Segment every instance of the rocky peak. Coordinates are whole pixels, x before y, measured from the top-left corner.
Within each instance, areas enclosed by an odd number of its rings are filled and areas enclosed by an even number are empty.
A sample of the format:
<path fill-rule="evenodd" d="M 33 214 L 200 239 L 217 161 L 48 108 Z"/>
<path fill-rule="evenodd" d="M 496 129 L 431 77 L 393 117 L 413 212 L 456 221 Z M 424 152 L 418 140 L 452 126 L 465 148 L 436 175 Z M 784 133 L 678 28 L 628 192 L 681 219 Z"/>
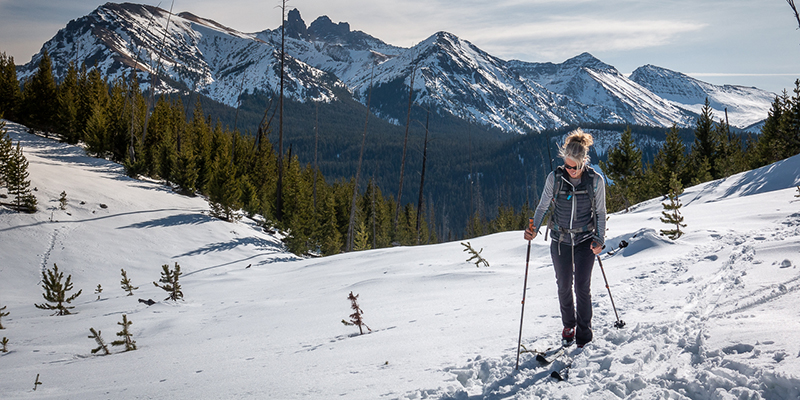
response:
<path fill-rule="evenodd" d="M 304 21 L 301 16 L 299 10 L 295 9 L 289 10 L 285 24 L 286 32 L 285 32 L 287 37 L 298 39 L 305 40 L 309 39 L 309 35 L 308 30 Z"/>

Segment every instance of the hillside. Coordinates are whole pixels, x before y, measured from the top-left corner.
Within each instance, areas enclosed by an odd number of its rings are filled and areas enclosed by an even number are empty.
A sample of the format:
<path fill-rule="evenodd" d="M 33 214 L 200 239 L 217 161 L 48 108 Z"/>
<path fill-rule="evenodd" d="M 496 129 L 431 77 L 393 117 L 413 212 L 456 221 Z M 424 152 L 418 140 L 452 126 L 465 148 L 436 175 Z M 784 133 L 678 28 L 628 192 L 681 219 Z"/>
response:
<path fill-rule="evenodd" d="M 656 398 L 699 399 L 744 398 L 794 399 L 800 397 L 800 318 L 800 216 L 796 185 L 800 185 L 800 155 L 763 168 L 687 189 L 681 198 L 688 234 L 674 242 L 658 235 L 661 206 L 658 199 L 639 204 L 630 213 L 610 215 L 607 243 L 610 250 L 624 239 L 630 245 L 614 254 L 601 256 L 618 311 L 628 325 L 619 331 L 611 326 L 615 319 L 599 268 L 593 276 L 595 340 L 580 353 L 574 351 L 569 380 L 560 383 L 547 378 L 550 370 L 523 353 L 520 371 L 514 371 L 526 248 L 521 232 L 508 232 L 470 240 L 492 266 L 475 268 L 459 243 L 358 252 L 323 258 L 301 259 L 285 252 L 277 238 L 260 230 L 248 218 L 233 224 L 210 218 L 203 198 L 186 198 L 155 182 L 129 179 L 118 165 L 85 156 L 82 149 L 25 133 L 20 125 L 9 123 L 10 136 L 24 148 L 41 211 L 22 215 L 0 207 L 0 306 L 8 306 L 0 336 L 9 338 L 8 353 L 0 353 L 0 389 L 3 399 L 210 398 L 338 398 L 355 399 L 398 398 Z M 523 342 L 528 349 L 554 347 L 561 329 L 548 244 L 539 239 L 532 242 Z M 76 315 L 56 317 L 32 305 L 42 302 L 41 272 L 56 263 L 84 293 L 74 302 Z M 94 356 L 88 328 L 100 330 L 106 341 L 114 340 L 123 314 L 127 315 L 139 350 Z M 184 301 L 164 301 L 165 293 L 149 283 L 158 280 L 162 264 L 181 264 Z M 348 293 L 357 294 L 371 332 L 363 335 L 339 322 L 351 313 Z M 139 288 L 131 298 L 119 288 L 121 267 Z M 66 210 L 57 209 L 57 199 L 64 190 L 69 200 Z M 100 283 L 104 289 L 99 298 L 92 291 Z M 37 373 L 42 384 L 32 391 Z M 154 299 L 152 307 L 137 299 Z"/>

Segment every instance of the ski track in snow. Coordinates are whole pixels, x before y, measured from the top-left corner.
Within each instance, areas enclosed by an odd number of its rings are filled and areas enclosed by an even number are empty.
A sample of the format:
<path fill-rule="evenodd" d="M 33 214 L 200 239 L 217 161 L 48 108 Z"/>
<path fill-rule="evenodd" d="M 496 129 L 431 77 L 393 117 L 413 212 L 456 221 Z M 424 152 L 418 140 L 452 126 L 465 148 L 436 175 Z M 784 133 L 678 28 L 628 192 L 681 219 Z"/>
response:
<path fill-rule="evenodd" d="M 741 279 L 749 269 L 762 263 L 756 257 L 756 246 L 777 244 L 800 236 L 800 212 L 790 216 L 777 228 L 741 233 L 722 234 L 710 232 L 711 241 L 671 260 L 655 262 L 642 267 L 646 272 L 616 284 L 616 291 L 628 285 L 629 290 L 620 293 L 617 303 L 623 321 L 625 312 L 643 304 L 637 311 L 668 314 L 671 309 L 679 309 L 672 321 L 632 323 L 620 330 L 610 327 L 615 319 L 606 291 L 593 288 L 594 341 L 572 358 L 568 381 L 556 382 L 549 374 L 567 365 L 567 357 L 561 357 L 548 366 L 540 365 L 530 354 L 522 353 L 519 372 L 514 370 L 516 350 L 512 348 L 502 358 L 476 358 L 465 365 L 443 367 L 444 371 L 453 375 L 453 384 L 434 390 L 418 390 L 404 395 L 408 399 L 436 398 L 457 400 L 470 399 L 624 398 L 715 399 L 800 399 L 800 379 L 767 368 L 755 366 L 736 360 L 736 356 L 749 354 L 752 359 L 771 352 L 775 363 L 790 355 L 758 348 L 771 342 L 751 344 L 741 343 L 714 349 L 707 344 L 710 327 L 720 319 L 736 315 L 800 290 L 800 272 L 779 284 L 747 289 Z M 706 283 L 697 286 L 683 299 L 659 309 L 645 301 L 652 292 L 665 285 L 678 286 L 694 280 L 685 274 L 698 263 L 716 261 L 723 257 L 728 257 Z M 555 342 L 553 337 L 522 340 L 528 349 L 535 349 L 535 344 Z M 625 240 L 630 242 L 649 233 L 643 229 Z M 625 253 L 624 248 L 612 256 L 606 255 L 606 262 Z"/>

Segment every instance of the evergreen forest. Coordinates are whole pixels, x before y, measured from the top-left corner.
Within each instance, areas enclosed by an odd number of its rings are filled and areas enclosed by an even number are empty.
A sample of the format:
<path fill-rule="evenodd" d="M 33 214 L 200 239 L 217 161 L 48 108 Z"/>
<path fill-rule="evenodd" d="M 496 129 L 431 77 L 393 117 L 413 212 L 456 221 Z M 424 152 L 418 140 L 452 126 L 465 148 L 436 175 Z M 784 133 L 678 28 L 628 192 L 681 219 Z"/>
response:
<path fill-rule="evenodd" d="M 24 124 L 37 133 L 73 144 L 82 144 L 89 154 L 123 164 L 129 176 L 160 179 L 185 196 L 206 195 L 214 215 L 229 222 L 245 216 L 260 220 L 265 229 L 285 231 L 287 247 L 294 253 L 327 255 L 345 251 L 353 193 L 357 193 L 355 219 L 357 249 L 433 243 L 464 239 L 502 231 L 522 229 L 539 199 L 545 176 L 558 164 L 557 145 L 573 127 L 521 135 L 504 133 L 446 114 L 427 104 L 413 105 L 410 119 L 402 198 L 397 200 L 406 124 L 393 124 L 367 112 L 367 107 L 344 95 L 329 103 L 286 101 L 284 105 L 283 154 L 277 154 L 278 127 L 277 96 L 271 93 L 242 94 L 237 109 L 213 101 L 199 94 L 157 95 L 140 89 L 137 73 L 111 82 L 95 69 L 72 64 L 64 76 L 55 77 L 46 51 L 34 76 L 20 83 L 13 59 L 0 52 L 0 116 Z M 760 135 L 735 133 L 724 121 L 714 121 L 708 102 L 691 129 L 603 125 L 583 126 L 585 130 L 621 132 L 620 139 L 604 155 L 592 155 L 610 181 L 607 192 L 609 212 L 623 210 L 641 201 L 668 194 L 675 178 L 682 187 L 728 176 L 800 153 L 800 79 L 792 95 L 785 93 L 776 97 Z M 355 181 L 362 136 L 366 132 L 361 181 Z M 283 174 L 280 194 L 277 179 L 279 167 Z M 658 143 L 641 149 L 636 143 Z M 634 137 L 654 139 L 644 142 Z"/>

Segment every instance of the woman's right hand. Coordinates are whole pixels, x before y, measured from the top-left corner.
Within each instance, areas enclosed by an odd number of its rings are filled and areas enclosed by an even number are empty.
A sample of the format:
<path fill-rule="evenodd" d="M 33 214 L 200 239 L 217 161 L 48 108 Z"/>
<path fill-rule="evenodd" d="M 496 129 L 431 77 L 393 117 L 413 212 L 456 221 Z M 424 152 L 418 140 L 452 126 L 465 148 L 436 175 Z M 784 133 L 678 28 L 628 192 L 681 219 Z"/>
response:
<path fill-rule="evenodd" d="M 525 229 L 524 236 L 525 240 L 532 241 L 537 235 L 536 229 L 532 225 Z"/>

